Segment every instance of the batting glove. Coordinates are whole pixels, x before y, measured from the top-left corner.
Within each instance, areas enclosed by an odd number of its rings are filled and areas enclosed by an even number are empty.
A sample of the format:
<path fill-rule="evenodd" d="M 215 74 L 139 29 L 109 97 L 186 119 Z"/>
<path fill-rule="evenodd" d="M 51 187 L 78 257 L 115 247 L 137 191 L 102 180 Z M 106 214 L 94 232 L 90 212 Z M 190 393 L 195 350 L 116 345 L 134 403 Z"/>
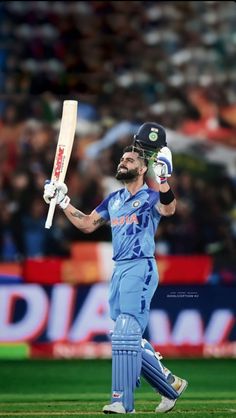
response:
<path fill-rule="evenodd" d="M 163 147 L 158 153 L 156 163 L 153 164 L 153 170 L 155 174 L 157 182 L 159 183 L 163 183 L 167 181 L 167 177 L 170 177 L 172 173 L 173 169 L 172 158 L 172 154 L 169 148 L 167 147 Z"/>
<path fill-rule="evenodd" d="M 56 204 L 58 204 L 62 209 L 66 209 L 70 202 L 70 198 L 67 195 L 68 188 L 67 187 L 65 183 L 62 183 L 54 181 L 47 180 L 45 183 L 43 197 L 46 203 L 49 204 L 52 198 L 56 197 Z"/>

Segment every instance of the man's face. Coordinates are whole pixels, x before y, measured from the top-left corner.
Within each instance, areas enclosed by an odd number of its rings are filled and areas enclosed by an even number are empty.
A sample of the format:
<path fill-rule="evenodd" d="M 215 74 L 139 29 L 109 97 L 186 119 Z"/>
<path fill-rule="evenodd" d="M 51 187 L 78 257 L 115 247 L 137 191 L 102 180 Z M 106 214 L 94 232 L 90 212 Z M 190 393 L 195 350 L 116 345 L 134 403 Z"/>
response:
<path fill-rule="evenodd" d="M 120 162 L 117 168 L 116 179 L 124 181 L 130 181 L 134 180 L 139 177 L 138 176 L 142 174 L 141 172 L 143 165 L 143 164 L 137 153 L 133 152 L 128 152 L 124 153 L 120 160 Z"/>

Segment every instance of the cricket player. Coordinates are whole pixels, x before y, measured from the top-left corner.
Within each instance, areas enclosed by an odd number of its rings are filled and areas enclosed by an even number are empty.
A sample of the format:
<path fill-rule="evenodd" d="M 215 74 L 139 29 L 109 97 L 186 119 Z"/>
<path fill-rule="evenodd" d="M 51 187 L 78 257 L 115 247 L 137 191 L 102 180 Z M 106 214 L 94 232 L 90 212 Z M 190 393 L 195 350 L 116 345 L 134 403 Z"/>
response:
<path fill-rule="evenodd" d="M 115 323 L 113 333 L 111 337 L 112 349 L 112 379 L 111 402 L 103 408 L 103 413 L 113 413 L 122 414 L 134 412 L 134 390 L 140 383 L 141 374 L 162 397 L 155 413 L 169 412 L 175 405 L 177 399 L 187 387 L 187 381 L 176 376 L 163 366 L 160 354 L 155 352 L 151 344 L 142 337 L 148 322 L 150 305 L 154 293 L 158 284 L 158 274 L 156 262 L 154 255 L 155 249 L 154 237 L 159 223 L 162 216 L 170 216 L 174 214 L 176 206 L 176 200 L 167 180 L 171 176 L 173 168 L 171 151 L 166 145 L 166 136 L 164 128 L 160 125 L 153 122 L 146 122 L 139 129 L 135 137 L 134 144 L 125 148 L 117 168 L 116 178 L 124 183 L 124 188 L 110 194 L 88 215 L 83 213 L 72 205 L 68 196 L 66 185 L 53 182 L 46 183 L 44 190 L 44 200 L 49 204 L 52 197 L 57 196 L 57 203 L 74 226 L 86 233 L 91 233 L 100 226 L 109 222 L 112 230 L 113 254 L 115 265 L 110 284 L 109 297 L 110 314 Z M 145 145 L 152 147 L 154 142 L 160 142 L 161 147 L 152 166 L 155 179 L 155 187 L 149 188 L 145 180 L 149 165 L 148 154 L 144 151 Z"/>

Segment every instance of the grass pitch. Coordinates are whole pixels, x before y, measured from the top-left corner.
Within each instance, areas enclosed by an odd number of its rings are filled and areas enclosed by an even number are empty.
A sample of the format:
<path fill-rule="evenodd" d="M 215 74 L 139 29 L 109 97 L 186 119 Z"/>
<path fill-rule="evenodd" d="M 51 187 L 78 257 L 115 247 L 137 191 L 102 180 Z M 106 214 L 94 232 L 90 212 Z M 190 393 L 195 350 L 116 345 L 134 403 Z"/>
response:
<path fill-rule="evenodd" d="M 101 411 L 103 406 L 109 401 L 111 378 L 111 363 L 107 360 L 57 360 L 51 361 L 43 360 L 27 361 L 0 361 L 0 417 L 24 417 L 28 418 L 43 417 L 81 417 L 92 418 L 104 416 Z M 236 361 L 231 359 L 203 360 L 188 360 L 166 360 L 164 364 L 177 374 L 186 378 L 189 382 L 189 386 L 177 403 L 175 408 L 169 413 L 171 418 L 191 417 L 198 418 L 216 417 L 221 418 L 236 417 Z M 136 415 L 147 417 L 156 417 L 154 410 L 160 398 L 148 385 L 145 381 L 142 381 L 142 387 L 136 391 L 135 401 Z"/>

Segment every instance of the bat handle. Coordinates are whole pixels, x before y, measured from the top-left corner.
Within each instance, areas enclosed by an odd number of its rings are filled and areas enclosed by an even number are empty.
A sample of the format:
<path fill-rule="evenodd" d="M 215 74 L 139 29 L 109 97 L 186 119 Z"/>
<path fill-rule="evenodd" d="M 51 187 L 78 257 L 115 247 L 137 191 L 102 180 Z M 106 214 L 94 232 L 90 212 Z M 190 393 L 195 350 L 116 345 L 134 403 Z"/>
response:
<path fill-rule="evenodd" d="M 45 224 L 45 228 L 47 229 L 51 229 L 49 228 L 51 227 L 54 214 L 56 206 L 57 196 L 55 196 L 55 197 L 51 199 L 48 212 L 47 217 Z"/>

